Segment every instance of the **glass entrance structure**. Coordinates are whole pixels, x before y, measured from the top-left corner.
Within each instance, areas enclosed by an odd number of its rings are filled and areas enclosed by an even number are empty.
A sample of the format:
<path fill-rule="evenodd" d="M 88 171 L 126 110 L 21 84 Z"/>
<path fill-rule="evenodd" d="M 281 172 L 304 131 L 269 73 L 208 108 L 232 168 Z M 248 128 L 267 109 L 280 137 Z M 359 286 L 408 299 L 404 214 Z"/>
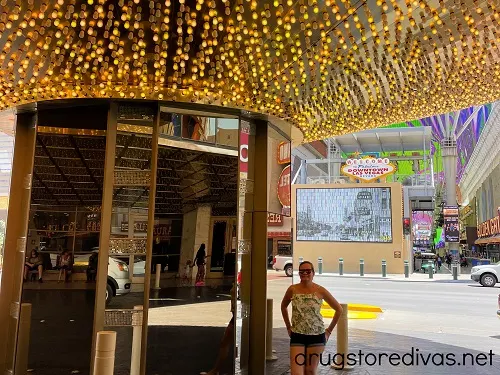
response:
<path fill-rule="evenodd" d="M 268 145 L 291 141 L 291 126 L 282 121 L 226 108 L 179 105 L 157 101 L 77 100 L 44 103 L 18 110 L 13 118 L 15 127 L 11 191 L 2 269 L 1 300 L 1 336 L 8 338 L 1 344 L 2 370 L 15 374 L 26 366 L 35 367 L 38 373 L 56 374 L 71 371 L 92 374 L 97 332 L 105 330 L 117 331 L 116 374 L 153 373 L 165 370 L 162 354 L 176 349 L 179 357 L 184 350 L 208 351 L 207 360 L 190 363 L 170 361 L 171 366 L 197 371 L 208 370 L 217 356 L 213 340 L 223 329 L 200 333 L 206 320 L 217 327 L 231 320 L 232 305 L 237 323 L 228 366 L 232 372 L 264 371 L 267 268 L 267 218 L 269 212 L 282 214 L 281 207 L 268 198 L 268 177 L 278 174 L 268 162 Z M 197 312 L 195 302 L 204 306 L 194 323 L 180 313 L 180 305 Z M 204 278 L 197 284 L 200 267 L 193 264 L 202 245 L 205 250 Z M 216 299 L 224 305 L 224 315 L 216 317 L 204 314 Z M 182 338 L 193 334 L 208 338 L 207 342 L 185 345 Z M 23 317 L 28 313 L 32 329 L 26 341 Z M 168 340 L 175 345 L 161 347 Z"/>

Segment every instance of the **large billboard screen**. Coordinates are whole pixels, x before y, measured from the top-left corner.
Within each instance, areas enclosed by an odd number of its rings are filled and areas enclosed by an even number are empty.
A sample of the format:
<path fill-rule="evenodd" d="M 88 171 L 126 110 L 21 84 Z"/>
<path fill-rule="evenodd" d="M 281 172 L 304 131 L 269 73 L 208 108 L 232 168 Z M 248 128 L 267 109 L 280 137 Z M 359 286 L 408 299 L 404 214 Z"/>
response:
<path fill-rule="evenodd" d="M 392 242 L 391 192 L 390 188 L 312 188 L 310 189 L 297 189 L 296 200 L 297 215 L 296 222 L 296 241 L 360 242 L 367 242 L 388 243 Z"/>

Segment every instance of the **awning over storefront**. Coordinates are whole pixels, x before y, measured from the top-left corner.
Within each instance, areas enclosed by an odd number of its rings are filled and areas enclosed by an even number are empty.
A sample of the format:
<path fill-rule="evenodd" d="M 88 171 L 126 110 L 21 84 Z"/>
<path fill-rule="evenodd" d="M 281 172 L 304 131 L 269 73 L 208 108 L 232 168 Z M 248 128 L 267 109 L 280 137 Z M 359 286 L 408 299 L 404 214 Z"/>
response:
<path fill-rule="evenodd" d="M 481 245 L 482 244 L 499 243 L 500 243 L 500 233 L 499 235 L 491 236 L 478 239 L 475 242 L 475 244 Z"/>

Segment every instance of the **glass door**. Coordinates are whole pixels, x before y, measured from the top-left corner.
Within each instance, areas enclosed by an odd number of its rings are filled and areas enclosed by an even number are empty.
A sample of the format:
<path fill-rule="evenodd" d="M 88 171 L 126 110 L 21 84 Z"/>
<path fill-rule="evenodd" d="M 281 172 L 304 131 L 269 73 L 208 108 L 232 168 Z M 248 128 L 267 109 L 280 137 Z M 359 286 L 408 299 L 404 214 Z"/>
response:
<path fill-rule="evenodd" d="M 212 230 L 211 231 L 212 234 L 211 243 L 210 272 L 223 272 L 224 260 L 224 256 L 227 244 L 227 238 L 228 224 L 227 220 L 213 220 L 211 226 Z"/>
<path fill-rule="evenodd" d="M 235 256 L 230 255 L 236 253 L 236 248 L 237 244 L 236 237 L 236 218 L 218 218 L 216 219 L 212 219 L 211 224 L 209 256 L 210 272 L 223 272 L 228 275 L 234 275 L 235 270 L 229 269 L 228 265 L 235 263 Z"/>

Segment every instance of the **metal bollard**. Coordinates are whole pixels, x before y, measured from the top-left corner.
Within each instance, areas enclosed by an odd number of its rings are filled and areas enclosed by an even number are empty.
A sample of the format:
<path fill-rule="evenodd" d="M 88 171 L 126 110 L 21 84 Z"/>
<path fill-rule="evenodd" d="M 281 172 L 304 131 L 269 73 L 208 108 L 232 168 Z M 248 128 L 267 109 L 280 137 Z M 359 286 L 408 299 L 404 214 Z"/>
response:
<path fill-rule="evenodd" d="M 131 359 L 131 364 L 130 375 L 139 375 L 140 373 L 141 350 L 142 334 L 142 324 L 138 324 L 133 326 L 132 348 Z M 142 304 L 137 306 L 134 306 L 134 310 L 138 310 L 133 314 L 138 317 L 139 317 L 138 321 L 142 322 L 142 314 L 143 308 Z"/>
<path fill-rule="evenodd" d="M 386 260 L 382 260 L 382 277 L 386 277 L 387 275 L 387 267 Z"/>
<path fill-rule="evenodd" d="M 274 355 L 272 347 L 273 323 L 273 299 L 267 299 L 266 323 L 266 361 L 274 361 L 279 358 L 275 355 Z"/>
<path fill-rule="evenodd" d="M 161 268 L 161 264 L 156 264 L 155 282 L 155 285 L 153 289 L 157 290 L 161 289 L 160 286 Z"/>
<path fill-rule="evenodd" d="M 322 257 L 318 257 L 318 274 L 322 274 L 323 263 L 323 259 Z"/>
<path fill-rule="evenodd" d="M 96 348 L 93 375 L 113 375 L 114 371 L 115 354 L 116 344 L 116 331 L 99 331 L 97 333 Z"/>
<path fill-rule="evenodd" d="M 360 269 L 360 276 L 364 276 L 364 259 L 360 259 L 360 265 L 359 263 Z"/>
<path fill-rule="evenodd" d="M 336 327 L 337 331 L 337 353 L 339 357 L 343 358 L 347 358 L 349 352 L 348 347 L 348 304 L 341 304 L 343 311 L 340 317 Z M 344 361 L 340 364 L 333 363 L 330 367 L 337 369 L 349 369 L 350 367 Z M 337 358 L 334 359 L 337 360 Z"/>
<path fill-rule="evenodd" d="M 453 280 L 457 280 L 458 278 L 458 268 L 456 263 L 454 263 L 453 265 L 452 263 L 452 268 Z"/>
<path fill-rule="evenodd" d="M 429 270 L 429 279 L 433 279 L 433 267 L 434 266 L 430 265 Z"/>
<path fill-rule="evenodd" d="M 28 370 L 28 361 L 30 341 L 31 317 L 32 305 L 28 303 L 22 303 L 20 312 L 19 321 L 18 341 L 17 346 L 17 352 L 16 356 L 15 365 L 16 374 L 27 374 Z"/>
<path fill-rule="evenodd" d="M 404 262 L 404 270 L 405 278 L 409 278 L 409 262 L 410 261 L 406 260 Z"/>
<path fill-rule="evenodd" d="M 339 258 L 339 275 L 343 275 L 343 270 L 344 262 L 343 258 Z"/>

